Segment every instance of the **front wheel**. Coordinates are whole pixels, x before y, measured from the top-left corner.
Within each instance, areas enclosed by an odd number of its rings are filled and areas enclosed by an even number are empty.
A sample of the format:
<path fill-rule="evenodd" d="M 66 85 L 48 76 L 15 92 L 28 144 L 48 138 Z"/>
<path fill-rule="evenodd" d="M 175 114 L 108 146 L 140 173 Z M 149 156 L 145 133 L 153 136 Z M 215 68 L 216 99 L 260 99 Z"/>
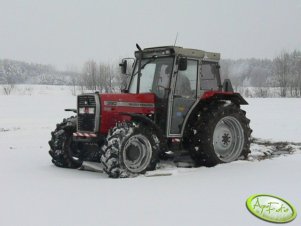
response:
<path fill-rule="evenodd" d="M 77 146 L 73 141 L 72 136 L 76 129 L 76 117 L 69 117 L 71 118 L 64 119 L 62 123 L 57 124 L 56 128 L 51 134 L 51 140 L 49 141 L 50 149 L 49 154 L 51 155 L 53 164 L 59 167 L 70 168 L 77 168 L 82 165 L 82 161 L 79 150 L 78 150 Z"/>
<path fill-rule="evenodd" d="M 118 123 L 111 131 L 108 135 L 106 145 L 102 146 L 103 154 L 101 157 L 101 161 L 104 167 L 104 171 L 112 178 L 136 176 L 150 170 L 154 170 L 158 161 L 159 141 L 157 137 L 152 130 L 146 127 L 142 124 L 131 122 L 125 122 L 121 123 Z"/>
<path fill-rule="evenodd" d="M 227 105 L 223 104 L 211 105 L 202 109 L 195 121 L 191 123 L 188 130 L 187 142 L 192 157 L 198 165 L 211 166 L 221 163 L 226 163 L 234 161 L 241 158 L 246 158 L 250 151 L 250 136 L 252 131 L 249 126 L 250 120 L 246 118 L 244 111 L 234 104 Z"/>

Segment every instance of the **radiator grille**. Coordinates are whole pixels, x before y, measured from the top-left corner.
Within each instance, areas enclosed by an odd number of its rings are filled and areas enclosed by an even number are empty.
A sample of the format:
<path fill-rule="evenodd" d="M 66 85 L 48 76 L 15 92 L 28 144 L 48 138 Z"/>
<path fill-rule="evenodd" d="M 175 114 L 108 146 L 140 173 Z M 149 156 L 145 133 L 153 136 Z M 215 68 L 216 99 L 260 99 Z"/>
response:
<path fill-rule="evenodd" d="M 78 131 L 93 132 L 95 131 L 96 110 L 96 103 L 95 96 L 93 95 L 80 95 L 82 96 L 78 96 Z M 80 113 L 79 109 L 82 108 L 88 108 L 94 108 L 94 112 L 93 114 L 85 113 Z"/>

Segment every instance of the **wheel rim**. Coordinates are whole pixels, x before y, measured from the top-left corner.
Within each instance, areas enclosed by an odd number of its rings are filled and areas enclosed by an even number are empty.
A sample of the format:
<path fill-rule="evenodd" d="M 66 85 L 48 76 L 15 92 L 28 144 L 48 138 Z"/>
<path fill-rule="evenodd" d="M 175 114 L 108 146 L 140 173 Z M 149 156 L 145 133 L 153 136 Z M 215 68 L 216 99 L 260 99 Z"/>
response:
<path fill-rule="evenodd" d="M 216 124 L 216 125 L 213 136 L 213 142 L 214 150 L 218 158 L 224 162 L 230 162 L 235 160 L 239 157 L 242 152 L 244 144 L 244 131 L 240 122 L 235 118 L 231 116 L 227 116 L 223 118 Z"/>
<path fill-rule="evenodd" d="M 132 172 L 137 173 L 139 173 L 146 169 L 147 167 L 150 163 L 152 155 L 152 147 L 148 139 L 144 135 L 138 134 L 130 137 L 127 141 L 124 146 L 123 157 L 124 163 L 127 169 Z"/>

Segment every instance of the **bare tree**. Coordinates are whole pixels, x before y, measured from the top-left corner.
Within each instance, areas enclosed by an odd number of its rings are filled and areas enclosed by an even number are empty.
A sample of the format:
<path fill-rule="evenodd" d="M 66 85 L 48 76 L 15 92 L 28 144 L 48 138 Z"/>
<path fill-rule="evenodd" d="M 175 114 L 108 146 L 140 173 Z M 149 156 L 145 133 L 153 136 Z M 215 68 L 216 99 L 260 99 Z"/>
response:
<path fill-rule="evenodd" d="M 77 73 L 76 75 L 74 72 L 73 76 L 70 77 L 71 89 L 72 96 L 73 94 L 75 97 L 77 89 L 77 85 L 81 84 L 80 83 L 79 77 Z"/>
<path fill-rule="evenodd" d="M 97 65 L 95 61 L 91 60 L 88 60 L 84 65 L 82 77 L 82 82 L 87 89 L 92 90 L 97 90 Z"/>
<path fill-rule="evenodd" d="M 9 64 L 6 64 L 1 66 L 1 79 L 0 83 L 5 84 L 2 87 L 5 95 L 10 95 L 13 90 L 15 86 L 16 81 L 15 76 L 15 72 L 13 66 Z"/>
<path fill-rule="evenodd" d="M 290 64 L 290 55 L 286 51 L 282 51 L 282 52 L 279 56 L 275 58 L 273 62 L 274 66 L 274 73 L 277 79 L 278 84 L 280 88 L 280 96 L 282 97 L 286 97 L 287 95 L 287 91 L 289 83 Z"/>
<path fill-rule="evenodd" d="M 98 77 L 98 82 L 99 90 L 102 92 L 108 93 L 109 91 L 110 81 L 111 81 L 110 77 L 110 75 L 111 77 L 109 69 L 110 71 L 109 65 L 102 63 L 99 64 Z"/>
<path fill-rule="evenodd" d="M 14 88 L 15 87 L 14 84 L 6 84 L 8 85 L 3 85 L 2 87 L 5 95 L 10 95 Z"/>
<path fill-rule="evenodd" d="M 291 96 L 300 97 L 301 95 L 301 52 L 295 50 L 295 51 L 291 53 L 291 61 L 290 70 L 291 74 L 290 83 L 290 88 Z"/>
<path fill-rule="evenodd" d="M 255 97 L 265 98 L 268 97 L 268 91 L 269 89 L 265 87 L 256 87 L 254 91 L 255 92 L 254 96 L 255 94 Z"/>

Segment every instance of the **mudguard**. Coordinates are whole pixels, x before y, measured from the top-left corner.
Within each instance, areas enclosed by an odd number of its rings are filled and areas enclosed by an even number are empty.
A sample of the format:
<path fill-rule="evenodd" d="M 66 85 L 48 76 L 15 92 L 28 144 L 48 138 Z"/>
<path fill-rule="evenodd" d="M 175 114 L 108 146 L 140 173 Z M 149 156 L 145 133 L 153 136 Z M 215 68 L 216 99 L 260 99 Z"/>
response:
<path fill-rule="evenodd" d="M 233 92 L 212 91 L 211 91 L 207 91 L 201 96 L 201 100 L 206 101 L 223 100 L 229 100 L 234 103 L 238 105 L 248 105 L 248 103 L 239 93 Z"/>
<path fill-rule="evenodd" d="M 248 105 L 248 102 L 238 93 L 233 92 L 217 91 L 207 91 L 203 93 L 203 94 L 195 104 L 193 108 L 189 111 L 183 123 L 183 128 L 181 132 L 181 136 L 183 136 L 187 126 L 192 115 L 196 114 L 200 109 L 201 108 L 212 102 L 220 101 L 225 100 L 231 101 L 233 103 L 237 105 Z"/>
<path fill-rule="evenodd" d="M 158 137 L 158 139 L 162 141 L 164 138 L 164 134 L 160 127 L 159 127 L 150 119 L 144 115 L 140 114 L 130 113 L 119 113 L 123 115 L 129 116 L 131 117 L 133 121 L 140 122 L 146 126 L 149 127 L 153 128 L 156 133 Z"/>

